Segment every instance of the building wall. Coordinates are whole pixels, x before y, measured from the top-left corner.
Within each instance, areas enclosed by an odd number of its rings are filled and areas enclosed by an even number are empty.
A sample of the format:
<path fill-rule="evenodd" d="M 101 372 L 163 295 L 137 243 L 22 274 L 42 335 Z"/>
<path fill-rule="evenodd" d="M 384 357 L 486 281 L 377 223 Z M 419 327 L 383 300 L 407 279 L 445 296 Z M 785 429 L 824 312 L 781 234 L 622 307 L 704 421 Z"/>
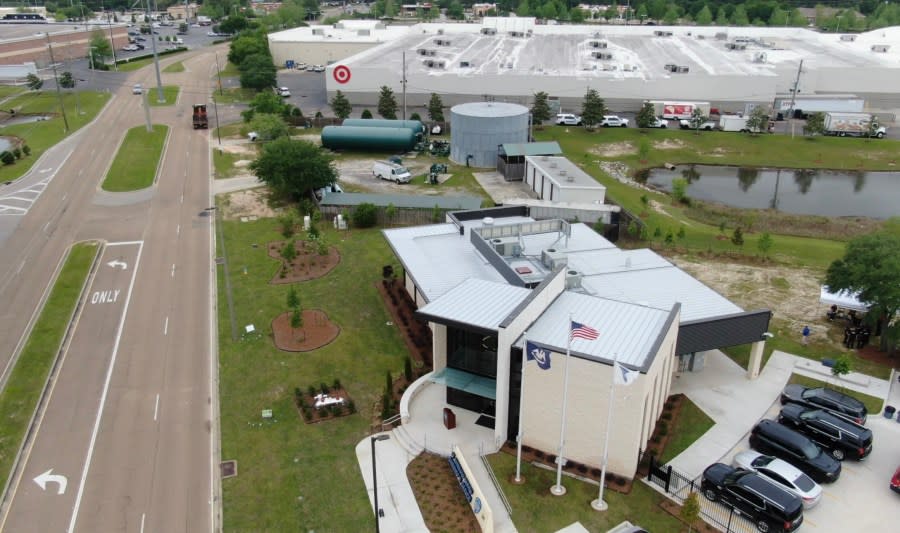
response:
<path fill-rule="evenodd" d="M 50 55 L 46 36 L 42 35 L 13 40 L 0 43 L 0 63 L 9 64 L 19 64 L 29 62 L 35 62 L 40 69 L 50 64 Z M 95 25 L 88 28 L 54 33 L 50 35 L 54 60 L 58 63 L 70 61 L 87 57 L 90 38 L 94 31 L 101 31 L 109 39 L 109 26 Z M 123 26 L 112 26 L 113 40 L 116 50 L 120 49 L 127 44 L 127 28 Z"/>
<path fill-rule="evenodd" d="M 373 47 L 380 43 L 364 42 L 345 42 L 333 41 L 311 42 L 274 42 L 270 41 L 269 46 L 275 65 L 280 67 L 284 65 L 287 60 L 292 60 L 309 64 L 318 64 L 325 65 L 340 61 L 346 58 Z M 337 89 L 342 89 L 338 85 Z M 378 90 L 377 86 L 373 90 Z"/>
<path fill-rule="evenodd" d="M 588 203 L 595 202 L 602 204 L 605 198 L 605 189 L 594 187 L 586 187 L 582 188 L 569 183 L 567 187 L 559 187 L 556 179 L 552 178 L 539 167 L 533 164 L 526 158 L 525 176 L 523 181 L 543 200 L 558 202 Z"/>
<path fill-rule="evenodd" d="M 637 467 L 639 449 L 644 447 L 660 414 L 671 385 L 671 375 L 675 360 L 674 349 L 679 319 L 675 317 L 650 368 L 629 386 L 616 386 L 613 403 L 613 414 L 608 453 L 609 471 L 631 478 Z M 609 389 L 612 379 L 612 366 L 575 357 L 570 357 L 564 458 L 594 467 L 601 467 L 609 403 Z M 558 450 L 566 354 L 552 353 L 550 370 L 542 370 L 532 363 L 526 365 L 525 373 L 524 444 L 552 453 Z"/>

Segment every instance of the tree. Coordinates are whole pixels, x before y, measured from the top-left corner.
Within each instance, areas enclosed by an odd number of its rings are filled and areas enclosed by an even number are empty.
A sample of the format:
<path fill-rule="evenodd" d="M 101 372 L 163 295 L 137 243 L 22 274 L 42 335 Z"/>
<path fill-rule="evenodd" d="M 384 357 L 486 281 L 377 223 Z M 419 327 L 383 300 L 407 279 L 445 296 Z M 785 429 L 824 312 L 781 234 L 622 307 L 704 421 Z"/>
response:
<path fill-rule="evenodd" d="M 268 47 L 267 41 L 253 33 L 245 33 L 237 37 L 231 42 L 228 57 L 228 61 L 239 67 L 247 57 L 259 54 L 270 55 Z"/>
<path fill-rule="evenodd" d="M 349 117 L 352 111 L 352 107 L 349 101 L 343 93 L 339 90 L 337 90 L 333 99 L 331 100 L 330 105 L 336 117 L 343 120 Z"/>
<path fill-rule="evenodd" d="M 691 533 L 694 524 L 700 518 L 701 507 L 697 492 L 690 492 L 685 499 L 680 511 L 680 517 L 689 525 L 689 533 Z"/>
<path fill-rule="evenodd" d="M 444 122 L 443 105 L 441 97 L 435 93 L 431 93 L 430 99 L 427 107 L 427 111 L 429 118 L 432 122 Z"/>
<path fill-rule="evenodd" d="M 285 117 L 289 116 L 293 106 L 285 102 L 283 98 L 279 96 L 273 91 L 262 91 L 256 95 L 248 105 L 248 109 L 241 113 L 242 117 L 245 122 L 250 122 L 256 114 L 270 114 Z"/>
<path fill-rule="evenodd" d="M 242 15 L 232 15 L 227 17 L 219 23 L 219 32 L 230 35 L 236 34 L 247 28 L 249 24 L 247 19 Z"/>
<path fill-rule="evenodd" d="M 720 6 L 717 11 L 716 18 L 716 25 L 720 26 L 724 26 L 728 25 L 728 17 L 725 8 L 722 6 Z"/>
<path fill-rule="evenodd" d="M 667 25 L 673 25 L 677 23 L 679 16 L 679 12 L 678 7 L 673 4 L 671 4 L 665 12 L 663 18 L 663 22 Z"/>
<path fill-rule="evenodd" d="M 636 125 L 640 128 L 649 128 L 654 125 L 656 118 L 654 104 L 645 101 L 636 117 Z"/>
<path fill-rule="evenodd" d="M 370 110 L 366 109 L 364 109 L 361 114 L 361 119 L 371 119 L 374 117 L 373 116 Z"/>
<path fill-rule="evenodd" d="M 672 180 L 672 196 L 675 201 L 679 203 L 685 203 L 688 197 L 687 193 L 688 181 L 683 178 L 676 178 Z"/>
<path fill-rule="evenodd" d="M 732 243 L 737 246 L 742 246 L 744 243 L 743 232 L 740 227 L 736 227 L 733 232 L 731 240 Z"/>
<path fill-rule="evenodd" d="M 771 16 L 768 21 L 769 26 L 788 26 L 788 12 L 777 7 L 772 10 Z"/>
<path fill-rule="evenodd" d="M 585 18 L 585 13 L 583 9 L 575 8 L 571 10 L 569 18 L 572 23 L 576 24 L 580 24 L 584 22 Z"/>
<path fill-rule="evenodd" d="M 293 309 L 299 307 L 300 303 L 299 296 L 294 286 L 295 285 L 291 285 L 288 293 L 286 298 L 286 302 L 289 309 Z"/>
<path fill-rule="evenodd" d="M 843 376 L 851 372 L 852 368 L 850 359 L 847 354 L 841 354 L 835 358 L 833 366 L 831 368 L 831 372 L 837 381 Z"/>
<path fill-rule="evenodd" d="M 692 112 L 691 117 L 689 120 L 691 129 L 694 129 L 695 134 L 699 134 L 699 130 L 702 125 L 708 120 L 708 118 L 699 107 L 695 107 Z"/>
<path fill-rule="evenodd" d="M 791 12 L 789 20 L 788 25 L 794 27 L 807 27 L 809 24 L 807 19 L 796 7 Z"/>
<path fill-rule="evenodd" d="M 75 87 L 76 83 L 75 79 L 70 71 L 65 71 L 60 75 L 59 80 L 59 84 L 61 88 L 67 89 L 71 89 Z"/>
<path fill-rule="evenodd" d="M 599 95 L 597 91 L 593 89 L 589 89 L 584 98 L 582 105 L 582 122 L 586 128 L 591 129 L 601 122 L 606 110 L 604 101 Z"/>
<path fill-rule="evenodd" d="M 546 121 L 550 119 L 551 111 L 548 102 L 548 93 L 541 91 L 534 95 L 534 103 L 531 111 L 533 124 L 537 125 L 541 125 Z"/>
<path fill-rule="evenodd" d="M 771 236 L 768 232 L 762 233 L 757 242 L 757 247 L 764 257 L 768 257 L 769 252 L 773 246 L 774 242 Z"/>
<path fill-rule="evenodd" d="M 713 20 L 713 16 L 710 8 L 705 4 L 702 9 L 696 14 L 695 20 L 698 25 L 706 26 L 711 24 Z"/>
<path fill-rule="evenodd" d="M 829 291 L 833 293 L 844 290 L 851 294 L 856 293 L 859 301 L 871 306 L 878 315 L 877 322 L 882 332 L 880 348 L 884 352 L 890 348 L 886 332 L 888 324 L 900 310 L 900 271 L 900 232 L 886 230 L 855 238 L 848 243 L 844 257 L 833 262 L 827 269 L 825 283 Z"/>
<path fill-rule="evenodd" d="M 651 149 L 650 143 L 647 138 L 641 138 L 639 142 L 638 149 L 638 154 L 639 158 L 642 163 L 647 161 L 650 153 Z M 643 202 L 643 196 L 642 199 Z"/>
<path fill-rule="evenodd" d="M 377 222 L 377 207 L 371 203 L 360 203 L 353 212 L 352 219 L 354 227 L 365 228 L 374 227 Z"/>
<path fill-rule="evenodd" d="M 417 121 L 422 121 L 420 114 L 416 112 L 413 112 L 410 116 L 410 120 Z"/>
<path fill-rule="evenodd" d="M 817 112 L 808 115 L 806 123 L 803 128 L 803 134 L 806 136 L 824 135 L 825 131 L 825 113 Z"/>
<path fill-rule="evenodd" d="M 43 85 L 43 80 L 33 73 L 29 73 L 26 77 L 26 84 L 30 91 L 31 90 L 36 91 L 41 89 Z"/>
<path fill-rule="evenodd" d="M 291 327 L 295 330 L 301 328 L 303 324 L 302 311 L 298 306 L 292 309 L 290 320 Z"/>
<path fill-rule="evenodd" d="M 285 122 L 279 115 L 264 113 L 260 113 L 255 116 L 250 123 L 250 128 L 257 133 L 259 141 L 270 141 L 282 137 L 288 136 L 289 132 L 288 126 Z"/>
<path fill-rule="evenodd" d="M 754 135 L 760 132 L 764 132 L 768 130 L 769 117 L 767 108 L 763 106 L 755 106 L 750 113 L 746 125 L 748 130 Z"/>
<path fill-rule="evenodd" d="M 239 67 L 240 73 L 240 82 L 242 87 L 260 90 L 268 89 L 275 86 L 277 70 L 270 55 L 264 54 L 253 54 L 244 58 Z"/>
<path fill-rule="evenodd" d="M 287 262 L 289 263 L 296 258 L 297 253 L 294 240 L 290 238 L 283 246 L 280 253 L 281 257 Z"/>
<path fill-rule="evenodd" d="M 462 20 L 464 17 L 464 9 L 459 0 L 453 0 L 447 8 L 446 13 L 448 17 L 454 20 Z"/>
<path fill-rule="evenodd" d="M 386 86 L 381 86 L 377 109 L 379 115 L 384 118 L 394 120 L 397 118 L 396 113 L 397 113 L 398 105 L 392 89 Z"/>
<path fill-rule="evenodd" d="M 294 201 L 301 199 L 311 190 L 321 188 L 335 182 L 338 176 L 331 157 L 319 147 L 307 141 L 294 141 L 285 136 L 263 145 L 261 156 L 251 163 L 250 168 L 261 180 L 267 184 L 275 195 Z"/>
<path fill-rule="evenodd" d="M 108 39 L 103 31 L 98 30 L 91 33 L 89 44 L 90 50 L 94 58 L 100 58 L 102 60 L 112 57 L 112 48 Z"/>

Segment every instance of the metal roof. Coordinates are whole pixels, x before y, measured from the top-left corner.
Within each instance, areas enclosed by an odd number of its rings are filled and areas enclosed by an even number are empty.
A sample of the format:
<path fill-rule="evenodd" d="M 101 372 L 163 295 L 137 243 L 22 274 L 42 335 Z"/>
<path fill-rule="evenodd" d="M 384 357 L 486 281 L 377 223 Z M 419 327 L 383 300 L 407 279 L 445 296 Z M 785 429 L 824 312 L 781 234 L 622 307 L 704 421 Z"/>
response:
<path fill-rule="evenodd" d="M 559 145 L 556 141 L 545 141 L 541 142 L 519 143 L 507 143 L 502 145 L 502 151 L 508 156 L 522 156 L 545 155 L 557 155 L 563 153 Z"/>
<path fill-rule="evenodd" d="M 609 362 L 616 360 L 633 368 L 643 368 L 651 362 L 656 353 L 651 353 L 664 330 L 672 308 L 665 310 L 567 291 L 561 294 L 528 329 L 526 339 L 565 354 L 569 332 L 569 319 L 594 328 L 600 333 L 596 340 L 574 339 L 571 343 L 571 353 Z"/>
<path fill-rule="evenodd" d="M 469 278 L 445 293 L 438 299 L 420 308 L 417 312 L 441 323 L 450 321 L 487 330 L 496 331 L 501 322 L 531 293 L 530 289 L 510 285 L 504 282 L 495 282 Z"/>
<path fill-rule="evenodd" d="M 565 157 L 559 156 L 526 156 L 526 163 L 536 168 L 560 188 L 594 189 L 601 190 L 606 190 L 605 186 L 597 182 L 594 178 L 583 171 L 582 169 Z"/>
<path fill-rule="evenodd" d="M 370 203 L 380 207 L 386 207 L 391 204 L 398 208 L 408 208 L 431 209 L 436 205 L 442 209 L 455 209 L 465 210 L 476 209 L 481 206 L 482 198 L 474 196 L 463 196 L 412 195 L 394 194 L 352 193 L 330 193 L 321 200 L 320 205 L 339 206 L 353 206 L 365 203 Z"/>
<path fill-rule="evenodd" d="M 529 114 L 529 108 L 518 104 L 503 102 L 471 102 L 456 105 L 451 108 L 451 118 L 453 114 L 465 116 L 496 118 L 525 115 Z"/>

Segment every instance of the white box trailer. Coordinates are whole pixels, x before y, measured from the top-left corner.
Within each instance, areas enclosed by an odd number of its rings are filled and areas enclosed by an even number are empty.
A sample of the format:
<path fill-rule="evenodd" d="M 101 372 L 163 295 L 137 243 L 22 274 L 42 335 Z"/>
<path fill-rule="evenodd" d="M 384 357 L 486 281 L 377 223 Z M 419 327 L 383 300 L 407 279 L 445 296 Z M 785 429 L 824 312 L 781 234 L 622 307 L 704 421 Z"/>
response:
<path fill-rule="evenodd" d="M 666 101 L 649 101 L 654 107 L 654 114 L 659 117 L 672 120 L 686 119 L 690 119 L 695 109 L 699 108 L 702 112 L 704 116 L 709 116 L 710 108 L 710 102 L 704 102 Z"/>
<path fill-rule="evenodd" d="M 756 133 L 760 133 L 764 130 L 755 129 L 751 130 L 747 125 L 748 121 L 750 117 L 737 115 L 721 115 L 719 121 L 719 127 L 722 131 L 741 132 L 747 133 L 751 132 Z M 775 125 L 771 121 L 767 121 L 768 123 L 765 130 L 772 134 Z"/>
<path fill-rule="evenodd" d="M 826 135 L 841 136 L 867 137 L 871 134 L 869 130 L 872 119 L 872 115 L 865 113 L 826 113 L 824 122 Z M 882 138 L 886 135 L 886 128 L 880 125 L 874 132 L 873 137 Z"/>
<path fill-rule="evenodd" d="M 858 113 L 863 112 L 865 104 L 864 99 L 851 96 L 833 96 L 829 97 L 824 96 L 820 97 L 797 97 L 793 104 L 794 113 L 806 118 L 810 113 L 822 112 L 821 113 L 833 112 L 842 113 Z M 784 118 L 792 118 L 785 115 L 791 110 L 791 97 L 781 97 L 775 99 L 775 107 L 776 113 L 782 114 Z"/>

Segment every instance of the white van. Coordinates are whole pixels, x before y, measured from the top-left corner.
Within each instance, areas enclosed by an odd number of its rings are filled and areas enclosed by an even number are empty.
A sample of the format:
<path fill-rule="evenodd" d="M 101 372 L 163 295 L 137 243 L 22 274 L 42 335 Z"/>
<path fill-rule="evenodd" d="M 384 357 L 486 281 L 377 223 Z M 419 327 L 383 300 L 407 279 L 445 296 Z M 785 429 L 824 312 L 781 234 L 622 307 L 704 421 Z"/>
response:
<path fill-rule="evenodd" d="M 384 161 L 375 161 L 373 167 L 373 175 L 378 178 L 396 182 L 397 183 L 409 183 L 412 178 L 411 173 L 404 167 L 395 163 Z"/>

